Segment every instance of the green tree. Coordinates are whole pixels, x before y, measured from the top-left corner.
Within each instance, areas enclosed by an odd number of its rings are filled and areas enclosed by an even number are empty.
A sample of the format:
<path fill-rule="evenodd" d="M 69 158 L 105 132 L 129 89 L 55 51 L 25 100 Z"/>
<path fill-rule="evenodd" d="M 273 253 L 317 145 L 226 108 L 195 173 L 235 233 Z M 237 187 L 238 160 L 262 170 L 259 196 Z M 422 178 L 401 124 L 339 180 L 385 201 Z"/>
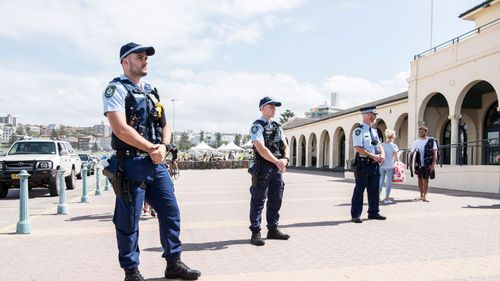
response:
<path fill-rule="evenodd" d="M 64 125 L 61 125 L 58 131 L 58 135 L 62 137 L 67 135 L 67 131 Z"/>
<path fill-rule="evenodd" d="M 94 142 L 91 149 L 92 152 L 95 153 L 99 151 L 99 148 L 96 142 Z"/>
<path fill-rule="evenodd" d="M 95 136 L 95 134 L 94 129 L 90 127 L 87 127 L 83 129 L 82 132 L 84 135 L 89 136 Z"/>
<path fill-rule="evenodd" d="M 280 120 L 279 118 L 281 124 L 283 124 L 285 123 L 293 117 L 296 115 L 290 110 L 289 109 L 285 110 L 282 114 L 281 112 L 280 118 Z"/>
<path fill-rule="evenodd" d="M 241 144 L 241 140 L 242 138 L 241 134 L 236 134 L 234 141 L 234 143 L 238 146 L 242 145 Z"/>
<path fill-rule="evenodd" d="M 202 129 L 200 132 L 200 142 L 204 141 L 204 132 Z"/>
<path fill-rule="evenodd" d="M 16 134 L 12 134 L 9 140 L 9 145 L 13 144 L 16 140 L 17 142 L 17 138 Z"/>
<path fill-rule="evenodd" d="M 215 143 L 215 147 L 217 148 L 223 144 L 222 141 L 221 135 L 220 133 L 216 133 L 215 136 L 216 136 Z"/>
<path fill-rule="evenodd" d="M 242 138 L 241 143 L 244 144 L 246 143 L 250 140 L 250 136 L 248 135 L 244 135 Z"/>
<path fill-rule="evenodd" d="M 191 148 L 192 146 L 191 142 L 189 140 L 189 136 L 187 132 L 183 132 L 182 131 L 181 136 L 177 144 L 178 149 L 183 150 L 187 150 Z"/>
<path fill-rule="evenodd" d="M 15 134 L 20 135 L 24 135 L 25 133 L 24 128 L 21 126 L 20 126 L 16 128 Z"/>

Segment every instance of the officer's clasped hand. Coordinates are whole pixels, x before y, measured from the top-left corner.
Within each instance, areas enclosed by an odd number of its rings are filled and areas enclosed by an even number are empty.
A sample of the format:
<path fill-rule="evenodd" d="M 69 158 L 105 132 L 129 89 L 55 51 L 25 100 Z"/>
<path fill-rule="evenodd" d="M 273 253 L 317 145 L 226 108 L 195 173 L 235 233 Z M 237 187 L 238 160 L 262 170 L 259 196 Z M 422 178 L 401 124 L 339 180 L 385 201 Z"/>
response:
<path fill-rule="evenodd" d="M 154 164 L 158 164 L 162 162 L 166 155 L 166 149 L 164 145 L 156 144 L 154 144 L 151 148 L 150 153 L 149 151 L 149 156 Z"/>
<path fill-rule="evenodd" d="M 276 165 L 278 168 L 280 172 L 284 172 L 286 171 L 287 159 L 279 159 L 276 163 Z"/>

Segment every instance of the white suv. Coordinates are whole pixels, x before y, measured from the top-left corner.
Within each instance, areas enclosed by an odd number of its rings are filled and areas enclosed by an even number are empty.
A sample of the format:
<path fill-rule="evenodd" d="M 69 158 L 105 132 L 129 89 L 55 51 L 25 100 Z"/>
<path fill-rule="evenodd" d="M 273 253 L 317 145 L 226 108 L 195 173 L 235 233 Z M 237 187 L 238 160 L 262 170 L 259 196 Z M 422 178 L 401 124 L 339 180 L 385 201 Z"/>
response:
<path fill-rule="evenodd" d="M 67 189 L 74 189 L 76 186 L 76 175 L 81 173 L 81 161 L 78 155 L 69 142 L 57 140 L 40 139 L 38 140 L 21 140 L 14 143 L 0 162 L 0 198 L 6 198 L 9 188 L 19 188 L 19 178 L 17 174 L 22 170 L 26 170 L 30 175 L 28 182 L 29 188 L 43 186 L 48 187 L 51 196 L 58 196 L 57 175 L 57 170 L 64 168 L 66 177 L 65 181 Z"/>

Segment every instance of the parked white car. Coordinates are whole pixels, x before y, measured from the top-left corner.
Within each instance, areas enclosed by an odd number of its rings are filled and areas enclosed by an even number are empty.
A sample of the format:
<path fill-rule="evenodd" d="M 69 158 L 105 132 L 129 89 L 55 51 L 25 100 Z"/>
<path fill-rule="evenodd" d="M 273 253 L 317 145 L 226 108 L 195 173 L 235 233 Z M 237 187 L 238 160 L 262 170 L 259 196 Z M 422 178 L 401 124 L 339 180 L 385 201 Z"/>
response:
<path fill-rule="evenodd" d="M 57 196 L 59 193 L 57 182 L 57 171 L 62 167 L 65 171 L 65 181 L 67 189 L 74 189 L 76 185 L 76 175 L 81 173 L 81 161 L 78 155 L 69 142 L 57 140 L 43 139 L 35 140 L 35 139 L 17 141 L 12 145 L 7 153 L 0 162 L 0 198 L 6 197 L 10 188 L 19 188 L 19 177 L 18 175 L 21 170 L 25 170 L 31 175 L 28 179 L 28 184 L 30 189 L 34 187 L 48 187 L 51 196 Z"/>

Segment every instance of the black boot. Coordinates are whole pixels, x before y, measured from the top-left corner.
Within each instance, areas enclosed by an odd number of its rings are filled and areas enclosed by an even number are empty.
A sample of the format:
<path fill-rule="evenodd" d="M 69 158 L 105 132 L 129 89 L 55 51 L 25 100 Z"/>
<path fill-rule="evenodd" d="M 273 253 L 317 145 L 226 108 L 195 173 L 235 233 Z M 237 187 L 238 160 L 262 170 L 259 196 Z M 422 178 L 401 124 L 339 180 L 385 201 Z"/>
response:
<path fill-rule="evenodd" d="M 180 260 L 179 260 L 171 262 L 167 262 L 167 267 L 165 271 L 165 278 L 170 279 L 174 279 L 178 278 L 184 280 L 197 280 L 199 276 L 200 278 L 201 272 L 197 270 L 195 270 L 190 268 Z"/>
<path fill-rule="evenodd" d="M 261 246 L 265 245 L 265 241 L 262 239 L 260 231 L 253 231 L 252 234 L 250 243 L 256 246 Z"/>
<path fill-rule="evenodd" d="M 267 235 L 267 239 L 285 240 L 288 240 L 290 237 L 290 235 L 282 233 L 276 226 L 275 228 L 273 228 L 269 229 Z"/>
<path fill-rule="evenodd" d="M 124 281 L 145 281 L 145 280 L 137 268 L 135 268 L 131 269 L 125 270 L 125 277 Z"/>

